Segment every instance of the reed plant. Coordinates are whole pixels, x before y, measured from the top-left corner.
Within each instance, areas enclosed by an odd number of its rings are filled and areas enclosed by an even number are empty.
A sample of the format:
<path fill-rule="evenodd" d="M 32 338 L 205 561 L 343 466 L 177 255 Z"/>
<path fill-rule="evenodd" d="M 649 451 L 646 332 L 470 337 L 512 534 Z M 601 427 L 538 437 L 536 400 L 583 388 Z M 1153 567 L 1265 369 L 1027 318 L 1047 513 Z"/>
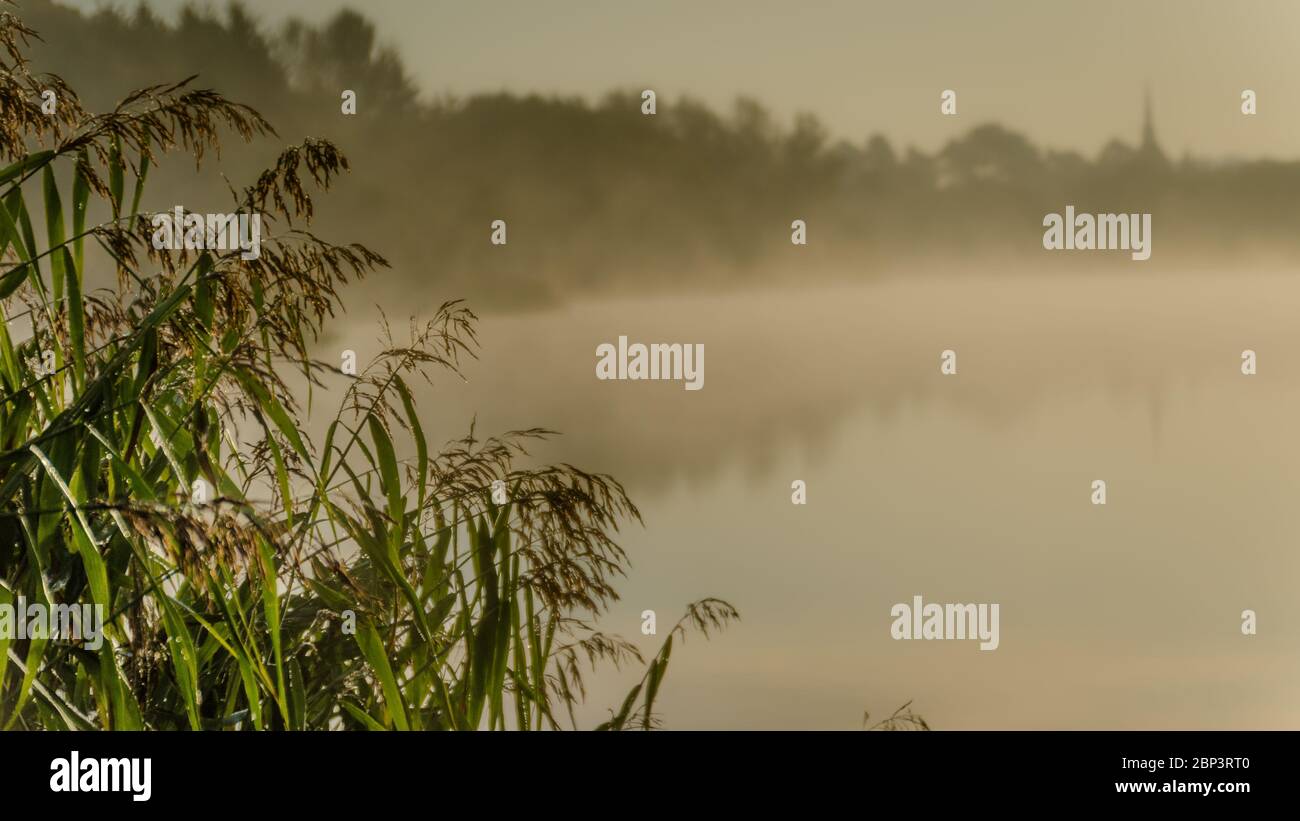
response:
<path fill-rule="evenodd" d="M 169 151 L 203 162 L 227 138 L 277 138 L 260 113 L 187 81 L 139 90 L 107 113 L 91 114 L 58 77 L 33 75 L 23 52 L 35 33 L 8 11 L 0 18 L 0 603 L 93 604 L 105 615 L 102 644 L 57 637 L 0 638 L 0 727 L 68 729 L 556 729 L 576 726 L 575 706 L 586 698 L 584 677 L 600 664 L 641 664 L 645 673 L 600 729 L 650 728 L 673 648 L 693 629 L 710 633 L 738 616 L 728 603 L 710 598 L 691 604 L 652 657 L 592 626 L 614 600 L 629 559 L 615 541 L 620 526 L 641 516 L 617 480 L 569 466 L 522 468 L 528 444 L 551 433 L 536 428 L 480 439 L 474 431 L 438 446 L 422 423 L 414 390 L 438 373 L 456 372 L 475 351 L 475 317 L 463 303 L 449 302 L 398 339 L 386 330 L 381 354 L 351 375 L 311 354 L 349 282 L 386 268 L 384 257 L 358 244 L 336 245 L 312 233 L 313 199 L 350 166 L 329 140 L 310 139 L 289 147 L 250 186 L 231 190 L 233 211 L 262 215 L 273 227 L 253 260 L 234 252 L 161 250 L 151 240 L 151 216 L 140 209 L 151 166 Z M 341 380 L 347 380 L 336 413 L 317 442 L 307 433 L 304 394 Z"/>

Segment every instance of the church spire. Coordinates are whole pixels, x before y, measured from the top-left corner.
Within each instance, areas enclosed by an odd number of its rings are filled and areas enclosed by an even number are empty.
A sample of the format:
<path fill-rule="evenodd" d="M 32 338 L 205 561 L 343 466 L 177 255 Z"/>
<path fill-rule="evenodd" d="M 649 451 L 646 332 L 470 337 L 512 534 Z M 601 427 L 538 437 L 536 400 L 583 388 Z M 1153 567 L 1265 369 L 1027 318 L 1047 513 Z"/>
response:
<path fill-rule="evenodd" d="M 1144 93 L 1143 129 L 1141 146 L 1144 151 L 1149 151 L 1153 149 L 1157 149 L 1154 130 L 1152 108 L 1150 90 L 1148 86 Z"/>

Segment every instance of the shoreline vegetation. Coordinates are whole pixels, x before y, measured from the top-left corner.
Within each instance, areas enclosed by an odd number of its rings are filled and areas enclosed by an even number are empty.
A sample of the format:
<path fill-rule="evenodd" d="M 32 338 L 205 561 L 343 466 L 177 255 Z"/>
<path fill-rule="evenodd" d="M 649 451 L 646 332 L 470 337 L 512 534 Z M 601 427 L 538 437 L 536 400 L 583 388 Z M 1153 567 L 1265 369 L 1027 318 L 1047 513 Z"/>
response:
<path fill-rule="evenodd" d="M 216 12 L 190 8 L 169 24 L 144 7 L 83 14 L 45 0 L 23 0 L 24 16 L 50 39 L 34 49 L 35 65 L 55 67 L 97 105 L 109 105 L 128 90 L 153 83 L 157 65 L 167 65 L 267 112 L 290 134 L 329 134 L 353 157 L 367 157 L 367 175 L 341 183 L 318 223 L 331 235 L 340 230 L 386 252 L 395 272 L 377 287 L 408 294 L 410 283 L 434 281 L 482 310 L 559 304 L 578 295 L 641 291 L 665 293 L 823 279 L 871 280 L 886 275 L 1025 269 L 1040 275 L 1079 275 L 1080 261 L 1042 249 L 1042 217 L 1070 203 L 1082 213 L 1150 213 L 1161 228 L 1161 250 L 1141 267 L 1203 270 L 1231 260 L 1234 270 L 1295 264 L 1300 248 L 1293 226 L 1299 217 L 1300 162 L 1172 156 L 1161 146 L 1155 108 L 1117 104 L 1116 138 L 1093 155 L 1043 146 L 1003 124 L 975 122 L 967 132 L 931 153 L 896 143 L 883 132 L 835 137 L 812 113 L 783 124 L 754 99 L 740 98 L 724 112 L 660 88 L 656 114 L 642 114 L 642 87 L 614 90 L 599 100 L 503 93 L 429 97 L 411 78 L 397 55 L 381 46 L 374 25 L 361 13 L 345 11 L 317 27 L 297 20 L 273 31 L 237 2 Z M 160 210 L 179 201 L 205 202 L 225 192 L 216 182 L 204 188 L 166 167 L 159 178 Z M 222 162 L 248 179 L 268 163 L 262 152 L 231 146 Z M 483 241 L 493 220 L 509 222 L 511 243 L 498 248 Z M 1085 264 L 1134 273 L 1131 259 L 1117 255 Z M 808 245 L 792 248 L 788 228 L 796 218 L 807 224 Z M 355 91 L 356 117 L 340 114 L 340 89 Z M 428 242 L 441 249 L 436 260 L 428 259 Z"/>
<path fill-rule="evenodd" d="M 257 254 L 155 246 L 150 212 L 140 209 L 152 168 L 169 152 L 202 161 L 218 150 L 222 131 L 246 142 L 279 136 L 255 109 L 188 81 L 145 87 L 102 114 L 92 114 L 58 76 L 33 74 L 24 52 L 37 33 L 6 8 L 0 14 L 0 299 L 0 604 L 93 605 L 106 613 L 99 644 L 53 637 L 0 638 L 0 727 L 7 729 L 561 729 L 585 696 L 584 677 L 603 663 L 643 665 L 644 675 L 598 729 L 651 729 L 660 723 L 655 707 L 673 649 L 691 632 L 710 634 L 739 617 L 732 605 L 713 597 L 691 603 L 652 657 L 590 624 L 618 596 L 614 584 L 629 568 L 617 531 L 641 516 L 616 479 L 565 465 L 522 470 L 515 461 L 551 432 L 534 428 L 483 439 L 474 430 L 438 449 L 422 427 L 410 386 L 475 356 L 475 316 L 462 302 L 448 302 L 400 342 L 385 328 L 385 350 L 351 377 L 323 442 L 310 440 L 285 375 L 299 374 L 314 386 L 339 367 L 310 357 L 311 342 L 341 309 L 340 289 L 389 266 L 386 259 L 361 244 L 335 245 L 315 233 L 313 191 L 328 191 L 351 166 L 333 142 L 312 138 L 283 149 L 251 186 L 231 190 L 231 213 L 260 214 L 268 225 Z M 88 288 L 95 267 L 107 268 L 110 287 Z"/>

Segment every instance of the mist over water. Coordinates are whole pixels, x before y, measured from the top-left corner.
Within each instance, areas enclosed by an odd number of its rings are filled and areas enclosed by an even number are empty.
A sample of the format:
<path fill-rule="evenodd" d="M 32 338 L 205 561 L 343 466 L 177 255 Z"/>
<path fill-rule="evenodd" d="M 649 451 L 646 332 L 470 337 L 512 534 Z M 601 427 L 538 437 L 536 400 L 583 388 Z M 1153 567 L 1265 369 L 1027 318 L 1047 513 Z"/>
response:
<path fill-rule="evenodd" d="M 544 426 L 563 435 L 530 448 L 536 464 L 565 462 L 618 478 L 645 515 L 620 533 L 632 563 L 619 603 L 598 622 L 652 654 L 687 602 L 715 595 L 736 604 L 744 620 L 719 637 L 678 650 L 656 706 L 670 728 L 854 728 L 909 701 L 936 728 L 1300 728 L 1297 580 L 1300 385 L 1298 161 L 1195 155 L 1157 131 L 1159 107 L 1132 86 L 1104 88 L 1114 138 L 1095 152 L 1053 147 L 1050 109 L 1015 101 L 1034 126 L 1026 132 L 963 88 L 960 126 L 942 146 L 920 150 L 900 139 L 921 117 L 937 118 L 938 80 L 859 134 L 830 132 L 815 115 L 775 117 L 761 95 L 714 108 L 666 88 L 653 118 L 640 113 L 639 83 L 584 100 L 512 89 L 451 100 L 431 97 L 361 13 L 271 30 L 245 12 L 182 15 L 174 26 L 148 14 L 83 16 L 47 0 L 28 0 L 27 12 L 56 46 L 37 48 L 38 65 L 66 73 L 94 104 L 109 104 L 131 88 L 191 75 L 266 113 L 285 139 L 229 146 L 215 168 L 241 185 L 287 142 L 321 134 L 346 148 L 354 171 L 322 200 L 315 230 L 339 242 L 361 241 L 388 257 L 394 267 L 343 292 L 343 313 L 315 346 L 326 363 L 353 349 L 361 366 L 379 353 L 379 312 L 390 318 L 399 345 L 408 317 L 429 318 L 444 300 L 462 298 L 479 314 L 480 357 L 416 390 L 425 430 L 434 441 Z M 1043 251 L 1042 216 L 1074 207 L 1085 213 L 1147 214 L 1155 225 L 1153 258 Z M 1001 644 L 991 653 L 968 641 L 892 641 L 889 608 L 920 594 L 929 602 L 998 602 Z M 680 381 L 599 381 L 596 347 L 619 340 L 704 345 L 704 389 L 688 392 Z M 218 209 L 226 180 L 164 158 L 143 207 Z M 598 723 L 643 671 L 600 670 L 578 724 Z M 320 443 L 341 393 L 332 379 L 302 423 Z M 1238 88 L 1195 94 L 1239 130 Z M 341 87 L 359 91 L 360 115 L 339 113 Z M 640 635 L 641 611 L 656 610 L 660 635 Z M 807 220 L 808 245 L 790 244 L 792 219 Z M 1242 636 L 1240 613 L 1258 613 L 1259 635 Z M 508 221 L 509 244 L 490 243 L 489 225 Z M 940 374 L 941 351 L 957 352 L 957 375 Z M 790 504 L 793 480 L 807 482 L 808 505 Z M 1107 505 L 1090 503 L 1093 480 L 1107 481 Z M 1243 350 L 1258 353 L 1258 374 L 1241 374 Z M 934 68 L 962 77 L 970 66 L 938 60 Z"/>
<path fill-rule="evenodd" d="M 543 425 L 565 434 L 533 451 L 540 462 L 560 459 L 619 477 L 642 510 L 647 525 L 623 532 L 634 565 L 602 627 L 634 640 L 648 653 L 660 638 L 639 635 L 640 611 L 656 609 L 662 632 L 688 600 L 718 594 L 739 606 L 744 620 L 720 639 L 679 654 L 663 706 L 674 727 L 855 728 L 866 709 L 879 719 L 910 698 L 935 727 L 1280 727 L 1300 724 L 1289 683 L 1300 671 L 1294 652 L 1300 618 L 1290 589 L 1300 565 L 1293 548 L 1300 441 L 1294 421 L 1300 402 L 1299 284 L 1284 275 L 1174 277 L 1106 274 L 1050 279 L 990 274 L 976 279 L 917 278 L 866 285 L 579 302 L 550 311 L 485 315 L 481 358 L 465 366 L 466 384 L 443 378 L 421 401 L 434 430 L 458 437 L 476 414 L 479 432 Z M 595 377 L 595 347 L 622 334 L 639 341 L 698 340 L 706 345 L 706 388 L 688 393 L 679 382 L 600 382 Z M 890 639 L 890 606 L 920 593 L 929 601 L 1001 603 L 1001 647 L 983 654 L 974 642 L 901 642 Z M 592 719 L 629 684 L 612 674 L 593 683 Z M 1239 628 L 1243 608 L 1259 613 L 1260 635 L 1243 642 Z M 945 348 L 958 352 L 958 375 L 941 376 L 938 357 Z M 789 502 L 794 478 L 808 482 L 808 505 Z M 1108 483 L 1108 504 L 1090 504 L 1091 481 Z M 1259 374 L 1241 374 L 1241 352 L 1257 351 Z M 351 338 L 374 336 L 360 320 Z"/>

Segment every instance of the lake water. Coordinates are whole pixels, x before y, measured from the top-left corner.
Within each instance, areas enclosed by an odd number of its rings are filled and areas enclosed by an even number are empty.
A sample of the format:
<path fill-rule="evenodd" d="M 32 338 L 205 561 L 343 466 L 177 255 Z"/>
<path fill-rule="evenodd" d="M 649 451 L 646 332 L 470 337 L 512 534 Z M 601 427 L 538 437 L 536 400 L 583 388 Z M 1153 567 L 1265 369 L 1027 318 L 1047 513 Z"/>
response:
<path fill-rule="evenodd" d="M 671 728 L 856 728 L 867 710 L 880 719 L 907 700 L 937 728 L 1300 728 L 1300 606 L 1296 598 L 1300 524 L 1300 282 L 1282 276 L 1218 277 L 1103 276 L 1051 279 L 1029 277 L 893 280 L 869 285 L 592 301 L 534 313 L 486 316 L 480 326 L 482 357 L 466 367 L 467 384 L 443 378 L 421 406 L 436 419 L 434 439 L 458 436 L 476 412 L 479 433 L 542 425 L 565 433 L 534 453 L 617 476 L 641 508 L 647 524 L 622 534 L 633 563 L 619 602 L 600 624 L 652 652 L 688 601 L 713 594 L 737 605 L 743 621 L 708 641 L 693 636 L 677 649 L 658 705 Z M 687 392 L 679 382 L 597 381 L 595 348 L 622 335 L 643 342 L 703 342 L 706 350 L 705 388 Z M 987 602 L 1000 604 L 1000 647 L 983 653 L 973 641 L 894 641 L 890 608 L 916 595 L 930 602 Z M 593 675 L 587 721 L 600 721 L 641 672 Z M 640 612 L 657 611 L 660 636 L 640 636 Z M 957 351 L 957 375 L 940 374 L 940 352 Z M 1259 635 L 1242 636 L 1241 612 L 1256 611 Z M 1242 350 L 1257 351 L 1258 375 L 1241 374 Z M 791 504 L 791 481 L 807 482 L 808 504 Z M 1091 504 L 1094 479 L 1107 481 L 1107 505 Z"/>

